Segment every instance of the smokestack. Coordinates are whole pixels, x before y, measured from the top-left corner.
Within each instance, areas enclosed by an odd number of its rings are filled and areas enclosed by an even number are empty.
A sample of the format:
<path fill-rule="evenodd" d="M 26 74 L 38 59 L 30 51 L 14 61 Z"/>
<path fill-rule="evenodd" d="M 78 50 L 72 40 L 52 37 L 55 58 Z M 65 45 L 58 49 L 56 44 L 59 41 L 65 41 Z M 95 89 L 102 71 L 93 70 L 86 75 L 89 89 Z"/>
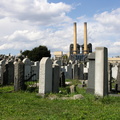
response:
<path fill-rule="evenodd" d="M 84 22 L 84 54 L 87 54 L 88 53 L 87 44 L 87 22 Z"/>
<path fill-rule="evenodd" d="M 74 43 L 73 50 L 73 54 L 76 54 L 77 52 L 77 31 L 76 22 L 74 22 Z"/>

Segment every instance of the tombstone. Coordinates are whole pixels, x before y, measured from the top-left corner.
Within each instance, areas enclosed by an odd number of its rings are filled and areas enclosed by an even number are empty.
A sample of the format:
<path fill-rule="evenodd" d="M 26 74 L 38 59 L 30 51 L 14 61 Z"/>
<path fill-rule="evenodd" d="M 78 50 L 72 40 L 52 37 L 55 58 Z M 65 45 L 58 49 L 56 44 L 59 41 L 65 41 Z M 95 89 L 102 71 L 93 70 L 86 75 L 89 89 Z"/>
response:
<path fill-rule="evenodd" d="M 112 64 L 110 63 L 108 63 L 108 92 L 110 93 L 112 90 Z"/>
<path fill-rule="evenodd" d="M 26 80 L 30 78 L 28 77 L 30 77 L 32 73 L 31 72 L 31 63 L 30 59 L 26 58 L 23 59 L 24 67 L 24 79 Z"/>
<path fill-rule="evenodd" d="M 53 64 L 58 64 L 60 68 L 61 66 L 61 60 L 55 60 Z"/>
<path fill-rule="evenodd" d="M 76 86 L 75 85 L 71 85 L 70 88 L 70 93 L 75 93 L 76 91 Z"/>
<path fill-rule="evenodd" d="M 78 65 L 78 78 L 79 80 L 83 80 L 84 79 L 83 68 L 83 64 L 81 63 L 79 64 Z"/>
<path fill-rule="evenodd" d="M 88 75 L 88 81 L 87 92 L 90 93 L 94 94 L 95 86 L 95 53 L 90 53 L 92 54 L 88 55 L 89 64 Z"/>
<path fill-rule="evenodd" d="M 61 70 L 60 71 L 65 73 L 66 71 L 65 66 L 61 66 Z"/>
<path fill-rule="evenodd" d="M 12 61 L 8 61 L 5 63 L 4 59 L 1 64 L 2 64 L 1 67 L 1 73 L 2 71 L 1 76 L 2 80 L 1 78 L 1 84 L 4 85 L 9 85 L 14 83 L 14 65 Z M 3 66 L 3 64 L 4 64 L 4 65 Z"/>
<path fill-rule="evenodd" d="M 59 86 L 60 72 L 60 68 L 58 64 L 53 64 L 53 68 L 51 69 L 53 69 L 52 72 L 53 70 L 52 77 L 53 78 L 52 81 L 53 79 L 52 84 L 52 92 L 54 93 L 58 93 L 59 91 Z"/>
<path fill-rule="evenodd" d="M 120 91 L 120 64 L 119 62 L 118 66 L 117 79 L 117 91 Z"/>
<path fill-rule="evenodd" d="M 5 60 L 4 59 L 0 61 L 0 83 L 1 85 L 5 85 L 6 83 L 5 78 L 4 80 L 5 74 Z"/>
<path fill-rule="evenodd" d="M 84 65 L 84 80 L 88 80 L 88 69 L 87 65 Z"/>
<path fill-rule="evenodd" d="M 112 77 L 115 79 L 117 79 L 118 65 L 117 63 L 113 63 L 112 72 Z"/>
<path fill-rule="evenodd" d="M 42 94 L 48 93 L 52 92 L 52 60 L 48 57 L 43 57 L 41 61 L 40 62 L 39 78 L 39 93 Z"/>
<path fill-rule="evenodd" d="M 61 71 L 61 60 L 55 60 L 53 64 L 58 64 L 59 66 L 59 70 L 60 68 L 59 72 Z M 60 74 L 61 73 L 59 73 L 59 74 Z"/>
<path fill-rule="evenodd" d="M 14 65 L 12 61 L 9 61 L 7 65 L 6 63 L 7 71 L 7 76 L 8 74 L 7 79 L 8 77 L 7 81 L 8 86 L 9 84 L 13 84 L 14 82 Z"/>
<path fill-rule="evenodd" d="M 95 53 L 95 95 L 102 96 L 102 97 L 108 94 L 108 55 L 107 48 L 103 47 L 98 47 L 94 50 L 96 50 Z"/>
<path fill-rule="evenodd" d="M 65 77 L 64 72 L 61 72 L 60 77 L 59 86 L 61 87 L 65 87 Z"/>
<path fill-rule="evenodd" d="M 39 62 L 37 61 L 33 63 L 35 64 L 33 65 L 31 65 L 31 71 L 32 75 L 34 75 L 32 78 L 32 80 L 39 80 Z"/>
<path fill-rule="evenodd" d="M 72 79 L 72 65 L 70 64 L 69 63 L 66 67 L 66 79 Z"/>
<path fill-rule="evenodd" d="M 15 63 L 14 66 L 14 89 L 15 91 L 24 90 L 25 89 L 24 80 L 24 64 L 20 61 L 19 61 Z"/>
<path fill-rule="evenodd" d="M 73 79 L 78 79 L 78 64 L 74 64 L 72 65 L 73 73 Z"/>

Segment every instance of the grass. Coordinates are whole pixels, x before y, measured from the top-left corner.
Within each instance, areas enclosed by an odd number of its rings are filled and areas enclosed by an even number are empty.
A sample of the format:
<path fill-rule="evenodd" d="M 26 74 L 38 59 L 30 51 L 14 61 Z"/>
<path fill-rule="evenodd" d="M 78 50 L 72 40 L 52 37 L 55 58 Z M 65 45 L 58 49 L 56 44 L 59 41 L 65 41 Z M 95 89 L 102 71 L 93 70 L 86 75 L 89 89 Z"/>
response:
<path fill-rule="evenodd" d="M 93 95 L 86 93 L 85 89 L 81 89 L 77 88 L 77 92 L 74 94 L 82 94 L 84 97 L 84 99 L 76 100 L 60 100 L 56 99 L 54 100 L 50 100 L 46 97 L 47 98 L 42 98 L 38 96 L 36 96 L 36 92 L 23 91 L 17 92 L 13 92 L 13 86 L 7 86 L 3 87 L 0 87 L 0 120 L 47 120 L 119 120 L 120 118 L 120 97 L 116 97 L 108 96 L 103 98 L 97 97 Z M 68 94 L 64 88 L 62 95 L 62 96 L 71 95 L 70 93 Z M 60 94 L 61 93 L 55 95 L 61 96 Z"/>

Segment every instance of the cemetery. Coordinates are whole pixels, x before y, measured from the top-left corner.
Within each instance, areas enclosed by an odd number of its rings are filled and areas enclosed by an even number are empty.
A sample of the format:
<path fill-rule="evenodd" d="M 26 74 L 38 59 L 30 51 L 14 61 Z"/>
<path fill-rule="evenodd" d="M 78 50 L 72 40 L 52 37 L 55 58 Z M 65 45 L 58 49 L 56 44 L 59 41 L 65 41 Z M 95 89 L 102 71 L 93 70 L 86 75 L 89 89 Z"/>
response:
<path fill-rule="evenodd" d="M 0 106 L 6 110 L 8 106 L 8 115 L 5 111 L 8 120 L 12 114 L 11 119 L 14 120 L 16 116 L 20 117 L 19 119 L 28 119 L 29 117 L 32 119 L 45 119 L 49 116 L 49 119 L 73 119 L 71 118 L 80 119 L 112 119 L 116 118 L 116 120 L 120 118 L 118 114 L 120 111 L 120 67 L 119 58 L 108 58 L 108 49 L 105 47 L 96 47 L 94 53 L 92 50 L 92 44 L 87 42 L 87 24 L 85 21 L 84 26 L 84 44 L 80 46 L 77 42 L 76 23 L 74 23 L 74 42 L 70 46 L 70 51 L 68 56 L 63 59 L 63 51 L 57 51 L 56 50 L 54 60 L 49 57 L 44 57 L 39 61 L 31 61 L 27 56 L 22 58 L 22 60 L 20 56 L 14 56 L 8 55 L 10 56 L 0 55 L 0 93 L 1 95 Z M 10 103 L 4 107 L 5 101 L 5 97 L 9 101 L 10 98 Z M 21 117 L 20 116 L 13 104 L 14 102 L 16 107 L 18 105 L 18 111 L 21 112 Z M 6 117 L 2 115 L 2 120 Z M 45 109 L 41 109 L 41 105 L 43 108 Z M 12 107 L 15 108 L 13 111 Z M 24 106 L 25 110 L 22 109 Z M 30 110 L 27 109 L 30 107 Z M 0 113 L 2 114 L 1 110 Z M 27 111 L 33 111 L 31 112 Z"/>

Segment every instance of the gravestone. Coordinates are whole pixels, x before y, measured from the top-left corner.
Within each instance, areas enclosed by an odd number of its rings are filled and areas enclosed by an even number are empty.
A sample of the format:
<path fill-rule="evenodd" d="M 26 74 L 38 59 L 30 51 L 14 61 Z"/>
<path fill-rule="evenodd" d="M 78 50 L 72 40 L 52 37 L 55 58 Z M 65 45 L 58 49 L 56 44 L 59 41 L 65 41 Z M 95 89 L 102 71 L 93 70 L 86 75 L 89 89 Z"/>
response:
<path fill-rule="evenodd" d="M 66 67 L 66 79 L 72 79 L 72 65 L 70 64 L 69 63 Z"/>
<path fill-rule="evenodd" d="M 61 71 L 61 60 L 55 60 L 53 64 L 58 64 L 59 65 L 59 69 L 60 69 L 59 72 Z M 59 74 L 61 74 L 59 73 Z M 60 75 L 59 76 L 60 76 Z"/>
<path fill-rule="evenodd" d="M 78 79 L 78 64 L 74 64 L 72 65 L 73 73 L 73 79 Z"/>
<path fill-rule="evenodd" d="M 31 71 L 32 75 L 35 74 L 32 78 L 32 80 L 39 80 L 39 62 L 37 61 L 33 63 L 35 64 L 33 65 L 31 65 Z"/>
<path fill-rule="evenodd" d="M 30 77 L 32 73 L 30 72 L 32 72 L 31 69 L 31 63 L 30 59 L 28 59 L 27 57 L 23 59 L 24 67 L 24 79 L 26 80 Z"/>
<path fill-rule="evenodd" d="M 117 79 L 118 65 L 118 63 L 113 63 L 112 72 L 112 77 L 115 79 Z"/>
<path fill-rule="evenodd" d="M 112 63 L 108 63 L 108 92 L 110 93 L 112 90 Z"/>
<path fill-rule="evenodd" d="M 118 66 L 117 79 L 117 91 L 120 91 L 120 64 L 119 62 Z"/>
<path fill-rule="evenodd" d="M 78 78 L 79 80 L 83 80 L 84 79 L 83 68 L 83 64 L 81 63 L 79 64 L 78 65 Z"/>
<path fill-rule="evenodd" d="M 88 69 L 87 65 L 84 65 L 84 80 L 88 80 Z"/>
<path fill-rule="evenodd" d="M 52 76 L 53 80 L 52 81 L 52 92 L 54 93 L 58 93 L 59 91 L 59 86 L 60 72 L 60 68 L 58 64 L 53 64 L 53 68 L 52 72 L 53 70 Z"/>
<path fill-rule="evenodd" d="M 95 95 L 102 96 L 102 97 L 108 94 L 108 53 L 107 48 L 103 47 L 97 47 L 95 50 Z"/>
<path fill-rule="evenodd" d="M 65 87 L 65 77 L 64 72 L 61 72 L 60 77 L 59 86 L 61 87 Z"/>
<path fill-rule="evenodd" d="M 90 93 L 94 94 L 95 86 L 95 53 L 92 53 L 88 55 L 89 64 L 88 75 L 88 81 L 87 92 Z"/>
<path fill-rule="evenodd" d="M 48 93 L 52 92 L 52 60 L 48 57 L 43 57 L 40 62 L 40 66 L 39 77 L 39 93 L 42 94 Z"/>
<path fill-rule="evenodd" d="M 7 84 L 11 84 L 14 83 L 14 66 L 13 61 L 9 61 L 7 65 L 6 63 L 6 65 L 8 72 L 7 70 L 8 77 L 7 75 L 8 81 L 7 79 Z"/>
<path fill-rule="evenodd" d="M 5 78 L 4 80 L 5 74 L 5 63 L 6 61 L 4 59 L 0 61 L 0 83 L 1 85 L 5 85 L 6 83 Z"/>
<path fill-rule="evenodd" d="M 24 90 L 25 89 L 24 80 L 24 64 L 20 61 L 16 62 L 15 61 L 14 68 L 14 89 L 15 91 Z"/>

